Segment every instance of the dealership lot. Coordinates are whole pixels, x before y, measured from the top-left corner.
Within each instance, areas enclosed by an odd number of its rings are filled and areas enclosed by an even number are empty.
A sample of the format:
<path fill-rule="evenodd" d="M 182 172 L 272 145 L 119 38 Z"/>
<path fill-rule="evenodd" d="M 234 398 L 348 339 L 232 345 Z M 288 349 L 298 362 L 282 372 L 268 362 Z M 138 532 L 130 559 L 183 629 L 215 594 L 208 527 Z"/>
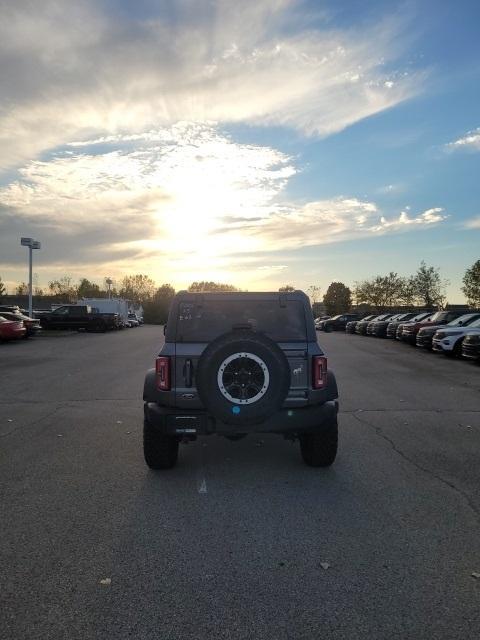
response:
<path fill-rule="evenodd" d="M 163 342 L 161 327 L 144 326 L 142 330 L 101 334 L 70 334 L 2 345 L 0 379 L 1 576 L 2 610 L 0 637 L 27 638 L 208 638 L 478 638 L 480 617 L 480 563 L 480 464 L 480 367 L 473 363 L 448 359 L 397 343 L 336 333 L 318 335 L 338 379 L 341 406 L 339 455 L 331 470 L 305 468 L 296 446 L 274 436 L 251 437 L 238 442 L 207 438 L 181 448 L 179 466 L 171 472 L 153 473 L 143 463 L 141 442 L 143 377 Z"/>

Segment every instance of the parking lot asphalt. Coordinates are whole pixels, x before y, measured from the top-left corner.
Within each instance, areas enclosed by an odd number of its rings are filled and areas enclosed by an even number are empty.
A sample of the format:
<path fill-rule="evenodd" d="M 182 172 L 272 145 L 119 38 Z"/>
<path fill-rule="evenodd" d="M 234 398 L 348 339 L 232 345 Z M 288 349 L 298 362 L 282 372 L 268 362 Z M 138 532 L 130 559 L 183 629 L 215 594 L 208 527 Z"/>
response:
<path fill-rule="evenodd" d="M 390 341 L 336 333 L 318 335 L 338 379 L 341 405 L 339 455 L 332 469 L 310 469 L 302 464 L 297 446 L 275 436 L 251 436 L 236 443 L 211 436 L 181 447 L 179 465 L 169 472 L 153 472 L 144 465 L 141 446 L 143 377 L 163 342 L 161 327 L 146 326 L 121 332 L 48 337 L 0 346 L 0 550 L 0 637 L 11 639 L 197 639 L 201 638 L 270 639 L 477 639 L 480 635 L 480 576 L 480 510 L 480 366 L 452 360 Z"/>

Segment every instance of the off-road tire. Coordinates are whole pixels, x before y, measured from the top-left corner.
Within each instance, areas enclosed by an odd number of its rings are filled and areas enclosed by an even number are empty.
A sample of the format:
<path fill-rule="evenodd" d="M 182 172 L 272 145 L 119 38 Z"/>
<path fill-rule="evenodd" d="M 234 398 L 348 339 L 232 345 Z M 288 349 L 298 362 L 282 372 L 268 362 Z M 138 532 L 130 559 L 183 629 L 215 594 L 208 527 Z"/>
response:
<path fill-rule="evenodd" d="M 333 464 L 336 457 L 338 445 L 338 427 L 336 419 L 330 426 L 317 433 L 300 434 L 299 438 L 301 455 L 306 465 L 314 467 L 327 467 Z"/>
<path fill-rule="evenodd" d="M 151 469 L 160 470 L 171 469 L 177 464 L 179 443 L 177 436 L 166 435 L 155 429 L 144 419 L 143 442 L 144 458 L 146 463 Z"/>
<path fill-rule="evenodd" d="M 241 433 L 241 426 L 248 426 L 262 423 L 270 416 L 280 410 L 287 395 L 290 387 L 291 375 L 288 361 L 284 353 L 274 341 L 267 337 L 249 330 L 241 329 L 224 334 L 209 344 L 203 353 L 198 363 L 196 375 L 196 383 L 200 399 L 209 412 L 222 422 L 238 426 Z M 221 365 L 230 356 L 241 352 L 249 353 L 261 359 L 268 371 L 269 381 L 268 388 L 259 399 L 249 404 L 236 403 L 228 399 L 219 388 L 218 377 Z"/>

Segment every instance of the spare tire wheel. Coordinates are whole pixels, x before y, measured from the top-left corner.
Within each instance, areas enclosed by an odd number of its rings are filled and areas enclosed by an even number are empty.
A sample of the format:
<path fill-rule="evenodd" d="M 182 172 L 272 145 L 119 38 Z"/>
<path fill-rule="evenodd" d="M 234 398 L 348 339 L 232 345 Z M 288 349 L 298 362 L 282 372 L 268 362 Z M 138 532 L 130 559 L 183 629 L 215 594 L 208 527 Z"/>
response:
<path fill-rule="evenodd" d="M 260 423 L 280 409 L 287 395 L 290 385 L 290 371 L 286 356 L 275 342 L 263 335 L 257 334 L 249 330 L 238 330 L 224 334 L 208 345 L 201 357 L 198 364 L 196 379 L 199 396 L 205 407 L 219 420 L 227 424 L 242 425 L 252 425 Z"/>

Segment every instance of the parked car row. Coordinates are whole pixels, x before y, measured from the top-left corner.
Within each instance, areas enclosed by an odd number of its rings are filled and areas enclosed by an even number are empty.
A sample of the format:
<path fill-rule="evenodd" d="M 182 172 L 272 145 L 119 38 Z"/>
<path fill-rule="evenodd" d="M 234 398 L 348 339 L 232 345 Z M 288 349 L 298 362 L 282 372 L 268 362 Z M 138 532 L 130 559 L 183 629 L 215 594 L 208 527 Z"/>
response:
<path fill-rule="evenodd" d="M 375 316 L 371 315 L 359 320 L 351 320 L 345 324 L 345 333 L 396 339 L 418 347 L 440 352 L 450 356 L 462 356 L 466 358 L 480 360 L 480 312 L 467 312 L 459 310 L 446 310 L 434 312 L 424 312 L 417 314 L 413 312 L 394 314 L 388 313 Z"/>
<path fill-rule="evenodd" d="M 137 327 L 143 323 L 143 318 L 130 311 L 125 318 L 116 313 L 101 313 L 87 305 L 62 305 L 51 311 L 33 311 L 34 318 L 30 318 L 25 311 L 15 306 L 0 306 L 0 341 L 14 340 L 34 336 L 41 330 L 73 330 L 98 331 L 102 332 L 130 327 Z"/>

